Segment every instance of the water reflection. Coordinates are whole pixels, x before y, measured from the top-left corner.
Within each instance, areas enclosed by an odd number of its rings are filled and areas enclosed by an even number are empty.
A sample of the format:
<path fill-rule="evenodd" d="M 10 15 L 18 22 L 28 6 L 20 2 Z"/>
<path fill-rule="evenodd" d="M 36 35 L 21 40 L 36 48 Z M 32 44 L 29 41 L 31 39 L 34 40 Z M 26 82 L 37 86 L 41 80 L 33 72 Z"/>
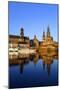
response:
<path fill-rule="evenodd" d="M 19 57 L 15 58 L 17 56 L 14 57 L 13 55 L 12 58 L 9 59 L 10 62 L 8 63 L 11 65 L 19 65 L 21 75 L 23 72 L 24 67 L 27 63 L 28 65 L 31 60 L 34 64 L 35 66 L 39 60 L 43 60 L 42 61 L 43 70 L 47 70 L 48 75 L 50 75 L 51 65 L 53 64 L 54 60 L 58 60 L 58 56 L 57 52 L 47 53 L 49 52 L 46 53 L 42 53 L 38 54 L 40 53 L 32 54 L 29 55 L 29 54 L 24 55 L 26 54 L 22 55 L 24 54 L 18 56 Z"/>
<path fill-rule="evenodd" d="M 58 85 L 58 56 L 57 54 L 59 53 L 55 52 L 50 52 L 52 53 L 39 53 L 27 55 L 21 55 L 17 56 L 17 58 L 15 58 L 16 56 L 12 56 L 13 58 L 10 58 L 9 61 L 9 84 L 10 88 L 17 88 L 35 86 L 33 87 L 38 86 L 43 86 L 54 85 Z"/>
<path fill-rule="evenodd" d="M 56 55 L 54 55 L 50 54 L 52 55 L 48 54 L 44 56 L 41 56 L 43 65 L 43 69 L 45 70 L 46 69 L 48 73 L 48 75 L 50 75 L 51 65 L 51 63 L 52 65 L 55 59 L 57 60 L 58 56 Z"/>

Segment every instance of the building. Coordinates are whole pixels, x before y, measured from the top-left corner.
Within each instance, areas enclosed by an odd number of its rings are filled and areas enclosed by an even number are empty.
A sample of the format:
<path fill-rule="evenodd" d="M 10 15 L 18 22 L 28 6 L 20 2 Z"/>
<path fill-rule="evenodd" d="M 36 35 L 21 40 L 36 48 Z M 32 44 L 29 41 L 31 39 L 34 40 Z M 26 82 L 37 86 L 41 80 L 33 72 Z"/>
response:
<path fill-rule="evenodd" d="M 46 35 L 44 31 L 43 34 L 42 40 L 39 45 L 41 51 L 44 52 L 44 51 L 47 52 L 47 50 L 53 50 L 53 51 L 57 49 L 58 47 L 58 43 L 53 40 L 53 38 L 50 33 L 50 29 L 48 25 Z"/>
<path fill-rule="evenodd" d="M 35 34 L 33 41 L 34 45 L 34 46 L 37 50 L 39 47 L 39 42 Z"/>
<path fill-rule="evenodd" d="M 29 37 L 25 37 L 24 34 L 24 29 L 22 27 L 21 30 L 20 36 L 18 40 L 18 47 L 21 48 L 30 48 L 30 42 Z"/>
<path fill-rule="evenodd" d="M 51 35 L 49 25 L 47 28 L 47 32 L 45 32 L 47 33 L 43 32 L 42 41 L 39 41 L 36 36 L 35 34 L 34 37 L 34 38 L 30 40 L 28 36 L 27 38 L 24 34 L 24 30 L 22 27 L 20 30 L 20 36 L 13 35 L 9 35 L 9 56 L 12 57 L 12 56 L 16 58 L 17 58 L 18 54 L 21 53 L 19 54 L 24 53 L 25 54 L 26 52 L 26 54 L 30 53 L 34 53 L 35 51 L 42 52 L 44 53 L 42 54 L 46 54 L 47 50 L 48 51 L 50 52 L 51 50 L 55 51 L 53 50 L 57 51 L 58 49 L 58 43 L 54 41 L 52 36 Z M 17 52 L 18 52 L 18 53 L 17 54 Z"/>
<path fill-rule="evenodd" d="M 17 51 L 18 53 L 20 49 L 24 48 L 27 49 L 25 48 L 30 48 L 30 42 L 29 37 L 25 37 L 24 34 L 24 30 L 25 29 L 21 28 L 20 36 L 13 35 L 9 35 L 9 56 L 10 58 L 15 57 L 16 59 L 18 55 Z"/>

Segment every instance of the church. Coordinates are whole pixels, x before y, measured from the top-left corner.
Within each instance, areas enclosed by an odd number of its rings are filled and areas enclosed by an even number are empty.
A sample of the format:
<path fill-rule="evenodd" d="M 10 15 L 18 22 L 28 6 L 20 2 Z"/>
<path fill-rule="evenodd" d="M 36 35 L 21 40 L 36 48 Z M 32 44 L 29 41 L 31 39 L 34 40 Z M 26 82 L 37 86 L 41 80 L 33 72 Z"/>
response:
<path fill-rule="evenodd" d="M 51 37 L 50 28 L 48 25 L 47 30 L 47 32 L 45 32 L 47 33 L 43 32 L 42 41 L 41 41 L 39 46 L 40 48 L 40 52 L 42 49 L 43 53 L 45 50 L 47 53 L 47 50 L 52 50 L 53 51 L 58 49 L 58 44 L 55 40 L 54 42 L 52 35 Z"/>
<path fill-rule="evenodd" d="M 12 53 L 15 57 L 19 54 L 17 52 L 23 52 L 25 49 L 25 52 L 30 52 L 34 50 L 39 52 L 43 51 L 42 52 L 46 51 L 50 49 L 51 50 L 57 50 L 58 48 L 58 43 L 54 41 L 53 42 L 53 38 L 50 33 L 50 29 L 48 25 L 46 35 L 45 32 L 43 32 L 42 41 L 39 41 L 36 36 L 35 34 L 33 39 L 29 39 L 31 38 L 25 36 L 24 34 L 24 30 L 22 27 L 20 30 L 20 36 L 14 35 L 9 35 L 9 54 L 11 57 Z M 22 50 L 23 51 L 21 51 L 21 50 Z"/>

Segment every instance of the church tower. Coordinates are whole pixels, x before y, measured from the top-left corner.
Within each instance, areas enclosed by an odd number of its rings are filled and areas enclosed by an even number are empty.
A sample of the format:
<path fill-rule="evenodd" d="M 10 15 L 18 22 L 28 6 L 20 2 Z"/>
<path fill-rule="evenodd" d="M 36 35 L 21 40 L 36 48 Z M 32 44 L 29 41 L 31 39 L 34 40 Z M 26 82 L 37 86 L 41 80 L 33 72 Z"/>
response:
<path fill-rule="evenodd" d="M 23 37 L 24 37 L 24 30 L 25 29 L 21 28 L 20 36 Z"/>
<path fill-rule="evenodd" d="M 43 42 L 44 42 L 46 38 L 45 37 L 45 32 L 43 32 Z"/>
<path fill-rule="evenodd" d="M 50 37 L 50 29 L 48 25 L 47 30 L 47 38 Z"/>
<path fill-rule="evenodd" d="M 22 27 L 20 30 L 20 41 L 23 42 L 24 42 L 24 29 Z"/>
<path fill-rule="evenodd" d="M 47 30 L 47 35 L 46 39 L 47 37 L 47 42 L 51 44 L 52 40 L 52 38 L 50 34 L 50 29 L 48 25 Z"/>

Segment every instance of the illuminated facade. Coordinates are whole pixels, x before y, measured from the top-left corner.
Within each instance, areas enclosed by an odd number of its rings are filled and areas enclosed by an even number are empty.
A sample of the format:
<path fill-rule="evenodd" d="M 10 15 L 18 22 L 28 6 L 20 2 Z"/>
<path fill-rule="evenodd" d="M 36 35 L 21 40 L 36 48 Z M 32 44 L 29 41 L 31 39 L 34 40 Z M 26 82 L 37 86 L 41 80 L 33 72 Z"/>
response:
<path fill-rule="evenodd" d="M 50 33 L 50 29 L 49 26 L 48 26 L 46 34 L 45 33 L 44 31 L 43 34 L 42 40 L 39 46 L 40 46 L 40 48 L 43 52 L 46 51 L 47 53 L 47 49 L 54 50 L 56 50 L 58 47 L 58 43 L 54 41 L 53 42 L 53 38 Z"/>
<path fill-rule="evenodd" d="M 16 59 L 17 54 L 20 53 L 22 52 L 23 54 L 23 52 L 28 53 L 29 52 L 34 52 L 32 51 L 33 49 L 33 48 L 39 51 L 43 51 L 43 52 L 48 50 L 46 49 L 50 50 L 48 49 L 52 50 L 50 49 L 55 50 L 57 50 L 58 46 L 58 43 L 54 41 L 53 42 L 53 38 L 50 33 L 50 29 L 48 25 L 47 31 L 46 35 L 44 31 L 43 34 L 42 41 L 38 41 L 37 37 L 36 36 L 35 34 L 34 39 L 30 40 L 29 37 L 24 36 L 24 30 L 22 27 L 20 31 L 20 36 L 13 35 L 9 35 L 9 54 L 11 57 L 12 53 L 15 57 Z M 25 50 L 26 51 L 24 51 L 24 50 Z M 18 52 L 19 53 L 17 53 L 17 52 Z"/>

